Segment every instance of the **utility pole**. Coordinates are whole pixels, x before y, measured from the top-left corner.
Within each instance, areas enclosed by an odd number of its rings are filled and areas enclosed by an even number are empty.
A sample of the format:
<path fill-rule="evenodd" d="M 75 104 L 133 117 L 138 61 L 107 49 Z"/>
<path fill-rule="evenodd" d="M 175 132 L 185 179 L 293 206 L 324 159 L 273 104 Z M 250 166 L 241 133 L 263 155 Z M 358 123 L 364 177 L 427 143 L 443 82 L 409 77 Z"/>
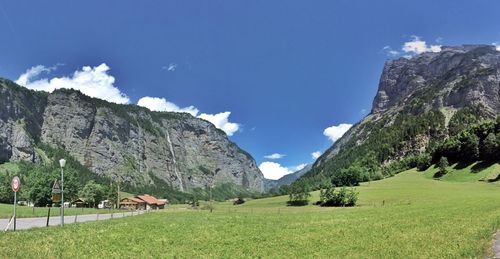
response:
<path fill-rule="evenodd" d="M 61 214 L 61 227 L 64 226 L 64 173 L 63 168 L 65 167 L 66 161 L 65 159 L 60 159 L 59 161 L 61 169 Z"/>
<path fill-rule="evenodd" d="M 118 185 L 117 192 L 117 199 L 116 208 L 119 209 L 120 199 L 120 183 L 118 180 L 117 185 Z"/>

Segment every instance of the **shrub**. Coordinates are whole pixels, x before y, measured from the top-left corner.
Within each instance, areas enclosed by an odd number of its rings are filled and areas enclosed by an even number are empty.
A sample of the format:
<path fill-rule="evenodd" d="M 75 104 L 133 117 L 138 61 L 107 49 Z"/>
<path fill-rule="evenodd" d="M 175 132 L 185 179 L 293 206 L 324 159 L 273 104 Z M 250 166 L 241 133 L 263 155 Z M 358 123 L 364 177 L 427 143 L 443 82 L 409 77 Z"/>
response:
<path fill-rule="evenodd" d="M 428 169 L 431 165 L 431 163 L 432 157 L 428 154 L 422 154 L 417 157 L 416 166 L 419 171 L 424 171 Z"/>
<path fill-rule="evenodd" d="M 233 205 L 238 205 L 246 203 L 244 202 L 246 201 L 242 198 L 237 198 L 233 200 Z"/>
<path fill-rule="evenodd" d="M 336 192 L 335 187 L 331 186 L 327 188 L 320 191 L 320 200 L 317 204 L 324 207 L 346 207 L 355 206 L 358 199 L 358 193 L 353 188 L 349 188 L 343 187 Z"/>
<path fill-rule="evenodd" d="M 445 157 L 441 157 L 438 163 L 438 166 L 439 170 L 434 175 L 435 178 L 438 178 L 446 174 L 447 174 L 447 170 L 448 164 L 449 166 L 448 159 Z"/>
<path fill-rule="evenodd" d="M 304 183 L 299 184 L 290 186 L 289 193 L 289 201 L 286 203 L 290 206 L 303 206 L 308 204 L 310 195 L 308 186 Z"/>

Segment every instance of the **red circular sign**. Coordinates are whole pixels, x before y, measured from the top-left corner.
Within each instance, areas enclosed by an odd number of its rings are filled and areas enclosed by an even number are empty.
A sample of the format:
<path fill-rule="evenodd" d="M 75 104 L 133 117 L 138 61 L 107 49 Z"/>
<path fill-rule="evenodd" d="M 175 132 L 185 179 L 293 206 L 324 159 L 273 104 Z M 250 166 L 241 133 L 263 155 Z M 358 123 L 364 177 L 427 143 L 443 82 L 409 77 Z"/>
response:
<path fill-rule="evenodd" d="M 11 184 L 12 189 L 14 192 L 18 192 L 20 188 L 21 183 L 19 178 L 20 177 L 16 176 L 12 179 Z"/>

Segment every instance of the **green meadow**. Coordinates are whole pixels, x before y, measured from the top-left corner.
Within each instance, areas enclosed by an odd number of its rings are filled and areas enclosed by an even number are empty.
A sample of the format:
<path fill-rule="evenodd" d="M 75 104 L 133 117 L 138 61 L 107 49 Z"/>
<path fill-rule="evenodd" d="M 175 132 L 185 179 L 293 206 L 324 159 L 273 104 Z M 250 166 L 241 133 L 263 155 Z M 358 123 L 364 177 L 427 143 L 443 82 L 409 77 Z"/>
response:
<path fill-rule="evenodd" d="M 287 197 L 283 196 L 249 201 L 243 205 L 233 206 L 230 202 L 216 203 L 212 214 L 207 210 L 192 210 L 178 204 L 163 211 L 133 217 L 65 226 L 4 233 L 0 233 L 0 258 L 58 258 L 62 257 L 95 258 L 230 258 L 238 257 L 291 258 L 315 257 L 328 258 L 466 258 L 483 257 L 489 255 L 493 236 L 500 224 L 500 184 L 477 181 L 452 180 L 451 174 L 460 172 L 451 172 L 448 180 L 435 180 L 427 176 L 437 169 L 432 168 L 425 172 L 410 170 L 380 181 L 365 183 L 356 188 L 360 198 L 357 206 L 352 208 L 322 208 L 311 205 L 300 207 L 286 207 Z M 498 171 L 498 164 L 488 166 L 482 170 Z M 314 191 L 311 201 L 318 200 L 319 193 Z"/>

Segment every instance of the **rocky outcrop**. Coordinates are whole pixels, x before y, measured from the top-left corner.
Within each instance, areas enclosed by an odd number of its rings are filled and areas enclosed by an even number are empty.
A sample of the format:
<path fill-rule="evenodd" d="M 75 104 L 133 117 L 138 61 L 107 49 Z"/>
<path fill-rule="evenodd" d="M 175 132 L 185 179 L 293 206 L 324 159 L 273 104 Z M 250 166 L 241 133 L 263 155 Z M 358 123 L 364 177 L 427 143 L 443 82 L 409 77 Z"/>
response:
<path fill-rule="evenodd" d="M 152 112 L 146 109 L 133 105 L 119 105 L 88 97 L 74 90 L 58 90 L 48 95 L 30 91 L 15 85 L 11 81 L 3 80 L 0 84 L 1 101 L 0 118 L 0 160 L 36 160 L 35 143 L 39 142 L 64 149 L 84 165 L 99 175 L 106 175 L 135 185 L 154 184 L 154 179 L 160 179 L 168 183 L 177 190 L 188 192 L 196 187 L 204 187 L 213 176 L 215 183 L 232 183 L 254 191 L 263 191 L 263 176 L 252 157 L 229 140 L 226 134 L 207 121 L 196 118 L 188 114 Z M 19 96 L 30 98 L 40 98 L 38 102 L 23 101 Z M 27 115 L 24 111 L 37 111 L 32 115 Z"/>
<path fill-rule="evenodd" d="M 376 159 L 384 158 L 380 164 L 386 164 L 410 154 L 417 154 L 425 151 L 431 143 L 446 138 L 448 124 L 450 120 L 457 111 L 466 107 L 474 107 L 480 110 L 483 117 L 494 118 L 500 114 L 500 53 L 494 46 L 486 45 L 465 45 L 453 47 L 442 47 L 441 51 L 436 53 L 432 52 L 423 53 L 411 58 L 402 58 L 387 61 L 383 69 L 378 90 L 373 102 L 371 113 L 355 125 L 316 161 L 309 176 L 318 175 L 325 172 L 326 167 L 338 170 L 343 167 L 348 167 L 354 161 L 363 165 L 363 160 L 370 155 Z M 418 134 L 414 136 L 408 133 L 405 139 L 398 139 L 399 143 L 387 150 L 388 155 L 373 152 L 367 148 L 359 148 L 366 142 L 377 143 L 376 136 L 381 136 L 380 132 L 391 130 L 396 119 L 427 115 L 430 111 L 442 114 L 442 122 L 437 122 L 445 128 L 421 130 L 425 134 Z M 381 147 L 387 143 L 378 143 Z M 403 128 L 404 124 L 398 126 Z"/>
<path fill-rule="evenodd" d="M 481 104 L 489 113 L 494 114 L 500 110 L 499 85 L 500 87 L 500 52 L 496 50 L 495 46 L 483 45 L 466 45 L 457 47 L 443 47 L 441 52 L 436 53 L 432 52 L 425 53 L 410 59 L 403 58 L 387 61 L 380 79 L 379 89 L 373 103 L 372 113 L 381 113 L 397 106 L 404 106 L 406 102 L 413 98 L 418 97 L 427 105 L 435 107 L 450 107 L 459 108 L 473 104 L 477 105 Z"/>

